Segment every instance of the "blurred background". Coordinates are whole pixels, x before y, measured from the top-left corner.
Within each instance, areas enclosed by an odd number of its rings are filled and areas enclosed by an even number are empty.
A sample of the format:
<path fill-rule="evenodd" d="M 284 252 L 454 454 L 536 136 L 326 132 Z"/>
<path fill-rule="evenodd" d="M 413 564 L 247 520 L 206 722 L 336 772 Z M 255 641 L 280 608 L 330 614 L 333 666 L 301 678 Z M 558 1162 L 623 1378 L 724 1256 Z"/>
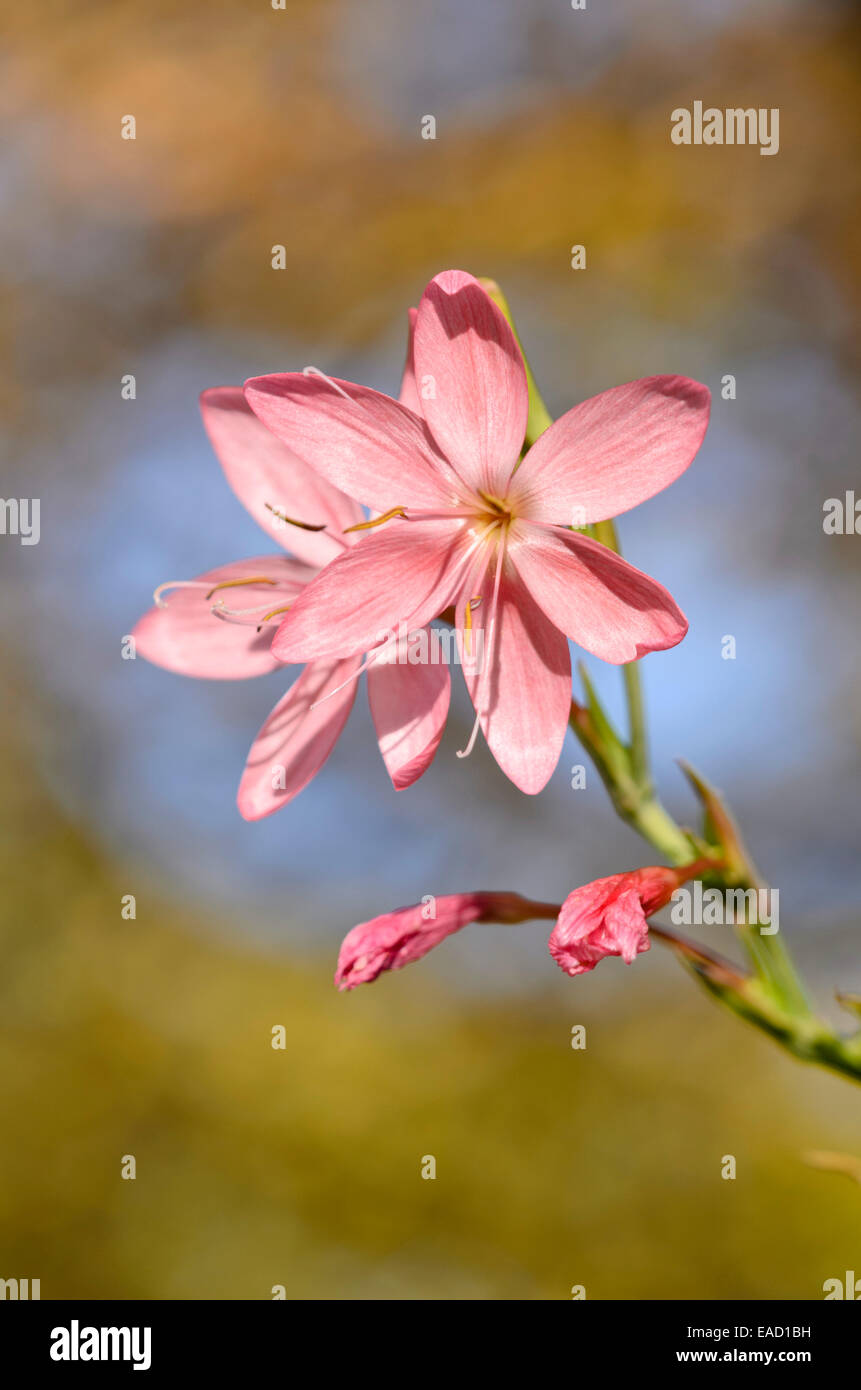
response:
<path fill-rule="evenodd" d="M 2 496 L 41 498 L 40 544 L 2 536 L 0 1116 L 0 1277 L 41 1278 L 42 1297 L 268 1298 L 279 1283 L 290 1298 L 563 1299 L 580 1283 L 590 1298 L 822 1298 L 822 1281 L 861 1267 L 861 1189 L 802 1163 L 810 1147 L 861 1154 L 861 1106 L 852 1084 L 804 1068 L 706 999 L 658 946 L 630 969 L 614 960 L 577 982 L 563 977 L 546 952 L 547 924 L 467 930 L 421 964 L 344 997 L 331 984 L 339 940 L 352 924 L 428 893 L 504 887 L 554 901 L 585 880 L 650 861 L 650 852 L 613 818 L 596 775 L 573 791 L 572 767 L 586 759 L 571 740 L 546 792 L 528 800 L 508 784 L 481 743 L 468 763 L 455 758 L 471 719 L 457 676 L 453 718 L 432 769 L 406 794 L 392 791 L 372 736 L 364 692 L 327 768 L 291 807 L 254 826 L 239 819 L 234 796 L 247 749 L 285 678 L 206 685 L 122 658 L 121 645 L 157 585 L 268 548 L 225 484 L 198 419 L 200 389 L 307 364 L 396 393 L 410 306 L 436 271 L 455 266 L 501 281 L 551 411 L 638 376 L 674 371 L 708 382 L 716 398 L 707 443 L 682 481 L 620 523 L 626 556 L 670 587 L 692 623 L 683 646 L 643 663 L 658 778 L 674 814 L 695 815 L 674 758 L 683 755 L 728 793 L 760 865 L 780 891 L 781 927 L 828 1010 L 836 987 L 859 991 L 860 537 L 823 534 L 823 502 L 859 491 L 859 20 L 855 6 L 766 0 L 615 0 L 575 12 L 565 0 L 364 0 L 255 0 L 78 0 L 23 7 L 4 0 L 2 72 Z M 670 111 L 692 104 L 780 108 L 780 152 L 671 144 Z M 590 663 L 599 688 L 619 711 L 618 672 Z M 723 1155 L 737 1156 L 737 1181 L 720 1180 Z M 587 269 L 571 270 L 571 245 L 586 246 Z M 587 1050 L 570 1048 L 573 1025 L 587 1026 Z M 725 929 L 711 928 L 710 946 L 732 953 Z M 424 1154 L 437 1157 L 436 1181 L 419 1177 Z M 136 895 L 136 920 L 121 918 L 122 895 Z M 137 1158 L 136 1181 L 120 1179 L 125 1154 Z M 286 270 L 270 268 L 274 244 L 286 246 Z M 736 400 L 720 398 L 724 375 L 736 376 Z M 132 373 L 137 399 L 121 399 L 121 378 Z M 420 138 L 424 116 L 436 117 L 437 139 Z M 270 1047 L 273 1025 L 286 1028 L 285 1050 Z"/>

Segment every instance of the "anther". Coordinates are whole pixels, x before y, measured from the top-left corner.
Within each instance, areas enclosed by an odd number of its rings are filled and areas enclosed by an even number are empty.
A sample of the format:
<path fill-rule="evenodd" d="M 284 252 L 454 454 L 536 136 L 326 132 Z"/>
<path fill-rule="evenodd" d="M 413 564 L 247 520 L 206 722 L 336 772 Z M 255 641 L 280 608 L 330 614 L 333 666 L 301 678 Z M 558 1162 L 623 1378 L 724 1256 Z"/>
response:
<path fill-rule="evenodd" d="M 276 608 L 266 613 L 260 621 L 257 628 L 258 633 L 262 630 L 265 625 L 275 616 L 289 611 L 291 605 L 284 605 L 286 606 Z"/>
<path fill-rule="evenodd" d="M 471 640 L 472 628 L 472 611 L 481 605 L 482 599 L 480 594 L 468 600 L 465 609 L 465 646 L 468 661 L 472 660 Z"/>
<path fill-rule="evenodd" d="M 251 576 L 237 579 L 230 581 L 222 581 L 213 586 L 206 595 L 207 600 L 211 599 L 214 594 L 219 591 L 227 588 L 258 584 L 274 585 L 278 582 L 264 576 Z"/>
<path fill-rule="evenodd" d="M 377 517 L 353 525 L 345 529 L 343 534 L 361 530 L 374 528 L 396 517 L 406 518 L 406 509 L 402 506 L 395 506 L 385 513 Z"/>
<path fill-rule="evenodd" d="M 326 523 L 320 524 L 312 524 L 287 516 L 284 512 L 277 508 L 266 502 L 265 507 L 273 513 L 277 519 L 283 522 L 311 532 L 319 532 L 326 530 Z"/>

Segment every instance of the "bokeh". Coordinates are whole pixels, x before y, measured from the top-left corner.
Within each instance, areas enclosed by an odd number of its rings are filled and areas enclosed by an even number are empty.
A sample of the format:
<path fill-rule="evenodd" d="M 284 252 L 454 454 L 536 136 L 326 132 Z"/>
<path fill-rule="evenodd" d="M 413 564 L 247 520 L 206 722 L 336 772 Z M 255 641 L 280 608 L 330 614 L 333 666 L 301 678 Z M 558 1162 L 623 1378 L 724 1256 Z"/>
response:
<path fill-rule="evenodd" d="M 467 930 L 421 964 L 344 997 L 331 986 L 338 941 L 352 924 L 428 893 L 503 887 L 553 901 L 586 879 L 650 861 L 649 851 L 613 818 L 597 776 L 574 791 L 571 768 L 585 759 L 572 738 L 545 793 L 525 799 L 506 782 L 484 747 L 457 760 L 471 717 L 462 688 L 435 765 L 410 792 L 393 792 L 373 740 L 364 690 L 330 764 L 294 805 L 255 826 L 239 819 L 234 795 L 248 746 L 285 680 L 202 684 L 121 657 L 122 643 L 157 585 L 266 548 L 223 480 L 198 418 L 200 389 L 306 364 L 395 393 L 403 363 L 407 310 L 436 271 L 457 266 L 502 283 L 545 398 L 555 413 L 611 385 L 666 370 L 708 382 L 715 396 L 711 430 L 693 468 L 671 489 L 621 521 L 625 555 L 669 586 L 691 620 L 684 644 L 643 662 L 656 770 L 668 804 L 683 821 L 696 813 L 674 759 L 685 756 L 728 793 L 756 859 L 780 892 L 781 927 L 828 1012 L 835 988 L 861 991 L 859 535 L 825 535 L 822 503 L 855 487 L 859 497 L 859 22 L 854 6 L 766 0 L 590 0 L 581 12 L 563 0 L 364 0 L 218 0 L 59 0 L 33 7 L 4 2 L 2 76 L 2 496 L 41 499 L 39 545 L 2 535 L 0 1118 L 0 1277 L 41 1278 L 42 1297 L 267 1298 L 281 1284 L 290 1298 L 564 1299 L 581 1283 L 590 1298 L 821 1298 L 823 1280 L 860 1267 L 861 1189 L 802 1161 L 809 1148 L 861 1154 L 861 1109 L 852 1084 L 803 1068 L 708 1000 L 661 950 L 571 982 L 548 957 L 545 925 Z M 693 103 L 780 109 L 780 151 L 673 145 L 670 111 Z M 595 681 L 621 715 L 618 672 L 590 663 Z M 437 1157 L 437 1180 L 421 1180 L 423 1155 Z M 587 1027 L 586 1051 L 570 1048 L 573 1025 Z M 719 1176 L 726 1153 L 738 1160 L 736 1181 Z M 571 269 L 572 245 L 586 246 L 586 269 Z M 137 1157 L 137 1179 L 120 1178 L 125 1154 Z M 285 1050 L 271 1049 L 272 1026 L 286 1027 Z M 135 115 L 136 140 L 120 138 L 124 116 Z M 136 919 L 121 917 L 123 895 L 136 896 Z"/>

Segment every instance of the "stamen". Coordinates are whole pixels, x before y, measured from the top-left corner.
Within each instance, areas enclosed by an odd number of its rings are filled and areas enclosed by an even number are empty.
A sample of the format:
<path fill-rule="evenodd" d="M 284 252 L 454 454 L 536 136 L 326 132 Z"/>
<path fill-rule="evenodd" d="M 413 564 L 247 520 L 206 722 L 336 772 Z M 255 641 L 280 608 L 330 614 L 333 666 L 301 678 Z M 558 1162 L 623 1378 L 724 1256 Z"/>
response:
<path fill-rule="evenodd" d="M 359 677 L 380 655 L 383 650 L 391 644 L 391 639 L 387 639 L 367 654 L 362 664 L 353 675 L 311 705 L 312 710 L 329 699 L 351 682 Z M 494 522 L 484 534 L 473 539 L 464 554 L 460 558 L 451 576 L 451 584 L 454 585 L 463 569 L 467 567 L 470 559 L 486 537 L 499 523 Z"/>
<path fill-rule="evenodd" d="M 206 595 L 207 600 L 211 599 L 214 594 L 220 590 L 232 587 L 239 587 L 248 585 L 259 584 L 276 585 L 277 581 L 264 576 L 250 576 L 228 581 L 222 581 L 213 586 Z"/>
<path fill-rule="evenodd" d="M 484 664 L 478 676 L 474 701 L 475 707 L 475 721 L 466 748 L 457 752 L 458 758 L 467 758 L 474 748 L 481 722 L 482 706 L 486 681 L 492 669 L 492 658 L 498 606 L 498 600 L 507 534 L 507 529 L 503 525 L 501 542 L 498 551 L 490 613 L 487 629 L 487 639 Z"/>
<path fill-rule="evenodd" d="M 263 505 L 274 514 L 279 520 L 283 522 L 311 532 L 319 532 L 326 530 L 326 523 L 320 524 L 312 524 L 289 517 L 284 512 L 277 508 L 267 502 Z"/>
<path fill-rule="evenodd" d="M 218 600 L 212 606 L 211 613 L 224 614 L 232 616 L 257 615 L 268 607 L 268 603 L 256 605 L 252 607 L 235 610 L 227 608 L 222 600 Z"/>
<path fill-rule="evenodd" d="M 413 511 L 409 510 L 405 513 L 404 520 L 411 521 L 441 520 L 460 519 L 471 519 L 475 520 L 477 516 L 476 509 L 472 508 L 454 509 L 439 512 L 425 511 Z"/>
<path fill-rule="evenodd" d="M 469 544 L 457 561 L 449 578 L 449 593 L 454 594 L 458 588 L 461 575 L 469 569 L 470 561 L 476 552 L 500 524 L 500 522 L 494 521 L 480 534 L 473 536 Z M 484 571 L 484 565 L 478 572 L 478 578 Z"/>
<path fill-rule="evenodd" d="M 168 581 L 161 584 L 154 590 L 153 597 L 156 606 L 163 609 L 167 608 L 167 602 L 163 600 L 161 596 L 165 591 L 176 588 L 201 589 L 208 589 L 208 584 L 202 581 Z"/>
<path fill-rule="evenodd" d="M 480 606 L 482 599 L 479 594 L 467 601 L 465 612 L 465 626 L 466 638 L 465 643 L 467 658 L 471 663 L 472 657 L 471 643 L 472 627 L 472 609 Z"/>
<path fill-rule="evenodd" d="M 323 372 L 312 364 L 303 368 L 303 374 L 307 376 L 317 376 L 326 381 L 332 388 L 346 399 L 352 403 L 352 398 L 335 382 Z"/>
<path fill-rule="evenodd" d="M 264 620 L 260 619 L 261 610 L 267 609 L 267 605 L 257 605 L 253 607 L 236 610 L 228 609 L 220 599 L 210 609 L 211 614 L 223 621 L 236 625 L 242 625 L 248 627 L 254 626 L 259 628 Z"/>
<path fill-rule="evenodd" d="M 248 628 L 257 626 L 256 618 L 243 616 L 244 610 L 229 610 L 218 604 L 214 604 L 210 611 L 213 616 L 226 623 L 243 626 Z"/>
<path fill-rule="evenodd" d="M 486 504 L 490 509 L 502 518 L 507 518 L 510 514 L 508 505 L 504 500 L 487 493 L 480 489 L 476 489 L 477 494 Z"/>
<path fill-rule="evenodd" d="M 289 611 L 292 605 L 288 604 L 271 610 L 262 618 L 258 627 L 258 633 L 266 625 L 269 620 L 276 616 Z"/>
<path fill-rule="evenodd" d="M 382 650 L 387 646 L 389 642 L 384 642 L 367 654 L 359 668 L 348 678 L 310 706 L 311 710 L 315 709 L 338 693 L 353 681 L 358 679 L 361 674 L 376 660 Z"/>
<path fill-rule="evenodd" d="M 376 518 L 370 519 L 350 526 L 344 529 L 343 534 L 347 534 L 351 532 L 374 528 L 392 519 L 397 516 L 403 518 L 407 515 L 404 506 L 395 506 L 385 513 Z"/>

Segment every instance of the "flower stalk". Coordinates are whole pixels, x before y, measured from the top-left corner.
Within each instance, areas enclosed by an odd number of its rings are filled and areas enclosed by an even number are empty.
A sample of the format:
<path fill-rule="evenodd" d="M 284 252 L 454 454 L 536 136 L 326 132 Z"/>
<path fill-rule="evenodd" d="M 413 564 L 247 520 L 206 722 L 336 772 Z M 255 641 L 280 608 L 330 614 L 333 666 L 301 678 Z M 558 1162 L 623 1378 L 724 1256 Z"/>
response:
<path fill-rule="evenodd" d="M 719 793 L 685 762 L 680 764 L 702 807 L 702 827 L 700 833 L 681 827 L 662 804 L 656 792 L 650 765 L 647 722 L 638 661 L 622 665 L 629 737 L 623 739 L 612 724 L 582 663 L 578 667 L 585 694 L 585 704 L 572 700 L 569 724 L 599 772 L 616 814 L 676 868 L 697 856 L 706 856 L 713 864 L 702 876 L 711 887 L 769 892 L 746 848 L 731 813 Z M 766 1033 L 798 1059 L 815 1063 L 861 1083 L 861 1029 L 845 1038 L 814 1012 L 799 972 L 779 933 L 763 934 L 749 916 L 746 897 L 742 920 L 735 919 L 735 931 L 751 966 L 749 973 L 666 928 L 650 927 L 651 935 L 673 950 L 681 962 L 714 998 Z M 524 355 L 529 391 L 529 443 L 553 423 Z M 617 554 L 621 553 L 614 521 L 606 519 L 584 527 L 587 534 Z M 483 281 L 484 287 L 504 314 L 522 350 L 510 308 L 496 282 Z M 861 1000 L 843 998 L 844 1005 L 858 1017 L 861 1012 Z"/>
<path fill-rule="evenodd" d="M 847 1037 L 839 1035 L 812 1008 L 793 958 L 778 933 L 766 935 L 746 919 L 736 923 L 736 931 L 753 969 L 748 973 L 674 932 L 651 925 L 650 934 L 674 951 L 682 964 L 709 993 L 743 1019 L 761 1029 L 798 1059 L 820 1065 L 861 1083 L 861 1030 Z M 707 852 L 716 862 L 702 878 L 712 887 L 763 890 L 767 887 L 746 854 L 732 818 L 718 794 L 688 767 L 682 766 L 704 805 L 703 831 L 701 837 L 679 826 L 653 793 L 651 780 L 638 780 L 634 767 L 632 744 L 623 744 L 608 720 L 586 675 L 587 706 L 572 702 L 571 726 L 601 775 L 617 815 L 674 865 L 682 865 L 696 852 Z"/>
<path fill-rule="evenodd" d="M 745 917 L 735 928 L 753 969 L 749 974 L 671 931 L 651 926 L 651 934 L 671 948 L 703 987 L 740 1017 L 762 1029 L 800 1060 L 816 1063 L 861 1083 L 861 1030 L 845 1038 L 814 1012 L 792 956 L 778 933 L 765 935 Z M 766 885 L 747 854 L 733 820 L 719 794 L 684 763 L 683 768 L 704 807 L 702 836 L 681 828 L 653 793 L 650 776 L 640 780 L 634 770 L 633 742 L 623 745 L 599 703 L 591 682 L 585 675 L 587 706 L 572 702 L 571 725 L 602 777 L 617 815 L 674 865 L 681 865 L 695 852 L 705 852 L 718 862 L 702 877 L 712 887 L 766 890 Z"/>

